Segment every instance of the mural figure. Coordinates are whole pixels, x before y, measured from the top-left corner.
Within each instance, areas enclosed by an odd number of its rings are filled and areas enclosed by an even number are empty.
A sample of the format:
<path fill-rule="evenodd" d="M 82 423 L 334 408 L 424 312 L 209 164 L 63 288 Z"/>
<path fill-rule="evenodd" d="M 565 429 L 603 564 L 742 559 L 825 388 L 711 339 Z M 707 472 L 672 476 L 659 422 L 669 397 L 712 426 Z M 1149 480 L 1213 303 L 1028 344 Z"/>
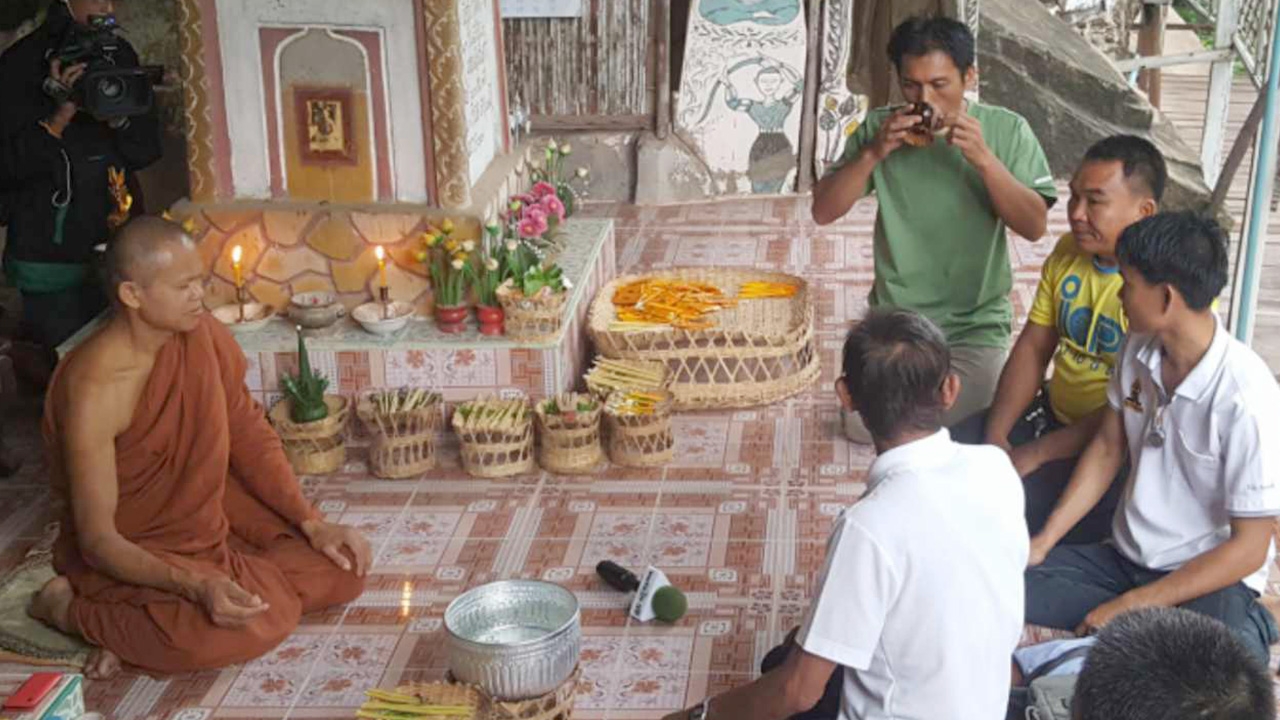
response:
<path fill-rule="evenodd" d="M 745 113 L 758 127 L 758 133 L 750 148 L 747 173 L 754 193 L 776 193 L 781 191 L 788 175 L 794 167 L 794 149 L 785 132 L 784 124 L 794 110 L 803 92 L 803 78 L 798 71 L 786 64 L 761 56 L 743 60 L 725 70 L 709 94 L 706 107 L 696 124 L 701 124 L 709 114 L 718 89 L 724 88 L 725 104 L 732 111 Z M 754 65 L 759 66 L 753 77 L 759 99 L 742 97 L 733 74 Z"/>
<path fill-rule="evenodd" d="M 699 6 L 701 14 L 707 21 L 720 26 L 726 26 L 742 22 L 751 22 L 762 25 L 773 26 L 785 25 L 793 21 L 800 13 L 801 0 L 703 0 Z"/>
<path fill-rule="evenodd" d="M 346 141 L 343 132 L 341 103 L 334 100 L 312 100 L 307 102 L 309 112 L 308 137 L 311 151 L 316 153 L 341 152 L 345 149 Z"/>

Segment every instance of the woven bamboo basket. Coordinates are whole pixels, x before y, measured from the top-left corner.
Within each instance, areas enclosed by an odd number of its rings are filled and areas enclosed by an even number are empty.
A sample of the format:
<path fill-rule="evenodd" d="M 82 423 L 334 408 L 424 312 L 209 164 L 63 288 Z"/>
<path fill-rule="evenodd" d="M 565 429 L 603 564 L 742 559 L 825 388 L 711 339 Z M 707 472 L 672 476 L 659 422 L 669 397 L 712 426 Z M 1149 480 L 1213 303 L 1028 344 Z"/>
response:
<path fill-rule="evenodd" d="M 553 342 L 559 335 L 563 322 L 564 309 L 568 298 L 568 291 L 546 295 L 542 297 L 529 298 L 507 286 L 498 288 L 497 296 L 505 315 L 505 332 L 508 337 L 519 342 Z"/>
<path fill-rule="evenodd" d="M 433 682 L 429 683 L 410 683 L 397 687 L 394 692 L 415 697 L 423 704 L 436 706 L 466 708 L 471 708 L 471 713 L 463 715 L 432 715 L 430 720 L 473 720 L 484 717 L 483 711 L 488 701 L 480 689 L 474 686 L 452 682 Z"/>
<path fill-rule="evenodd" d="M 535 469 L 534 446 L 534 428 L 532 413 L 527 414 L 524 421 L 513 430 L 473 430 L 463 429 L 462 417 L 455 411 L 452 421 L 453 429 L 459 440 L 462 466 L 469 475 L 480 478 L 501 478 L 530 472 Z"/>
<path fill-rule="evenodd" d="M 580 665 L 562 685 L 555 690 L 541 697 L 517 701 L 500 701 L 489 698 L 479 688 L 455 682 L 411 683 L 397 687 L 395 692 L 416 697 L 424 703 L 441 706 L 474 707 L 477 711 L 473 720 L 571 720 L 581 674 Z M 457 720 L 456 716 L 432 716 L 431 720 Z"/>
<path fill-rule="evenodd" d="M 387 479 L 401 479 L 420 476 L 436 466 L 436 437 L 441 417 L 441 407 L 438 401 L 413 410 L 388 413 L 380 412 L 373 401 L 374 395 L 381 390 L 363 392 L 357 404 L 356 412 L 370 438 L 369 453 L 369 469 L 377 477 Z"/>
<path fill-rule="evenodd" d="M 820 376 L 819 357 L 813 331 L 813 314 L 808 284 L 799 277 L 762 271 L 718 268 L 690 268 L 621 277 L 601 289 L 591 306 L 588 327 L 598 353 L 611 359 L 662 362 L 667 368 L 676 410 L 735 408 L 769 404 L 803 391 Z M 744 300 L 713 315 L 715 326 L 701 331 L 672 328 L 629 332 L 609 330 L 617 314 L 612 299 L 619 286 L 646 278 L 685 280 L 710 283 L 732 298 L 745 282 L 761 281 L 794 284 L 799 288 L 793 297 Z"/>
<path fill-rule="evenodd" d="M 545 470 L 562 475 L 587 474 L 597 468 L 604 459 L 600 431 L 601 401 L 592 399 L 594 405 L 593 410 L 571 414 L 547 414 L 544 403 L 538 403 L 535 410 L 540 445 L 538 456 L 539 465 Z M 585 395 L 572 395 L 573 401 L 592 398 Z"/>
<path fill-rule="evenodd" d="M 305 423 L 295 423 L 290 418 L 291 401 L 286 398 L 275 403 L 268 415 L 282 441 L 285 453 L 296 475 L 317 475 L 335 472 L 344 465 L 346 457 L 345 436 L 350 406 L 348 399 L 342 396 L 326 394 L 324 398 L 330 414 L 322 420 Z"/>
<path fill-rule="evenodd" d="M 671 378 L 664 363 L 655 361 L 631 360 L 618 360 L 616 361 L 632 368 L 642 369 L 662 374 L 663 380 L 655 386 L 643 384 L 630 384 L 624 389 L 646 391 L 646 390 L 669 389 Z M 618 388 L 603 385 L 599 382 L 596 368 L 594 366 L 585 377 L 585 381 L 588 391 L 594 395 L 603 402 Z"/>
<path fill-rule="evenodd" d="M 556 690 L 541 697 L 525 700 L 508 702 L 491 700 L 485 704 L 484 720 L 571 720 L 581 674 L 580 667 L 575 669 L 568 679 Z"/>
<path fill-rule="evenodd" d="M 652 391 L 664 398 L 650 415 L 620 415 L 611 410 L 608 402 L 604 411 L 609 458 L 615 464 L 626 467 L 648 467 L 664 465 L 672 459 L 675 445 L 671 422 L 671 417 L 674 401 L 671 391 Z"/>

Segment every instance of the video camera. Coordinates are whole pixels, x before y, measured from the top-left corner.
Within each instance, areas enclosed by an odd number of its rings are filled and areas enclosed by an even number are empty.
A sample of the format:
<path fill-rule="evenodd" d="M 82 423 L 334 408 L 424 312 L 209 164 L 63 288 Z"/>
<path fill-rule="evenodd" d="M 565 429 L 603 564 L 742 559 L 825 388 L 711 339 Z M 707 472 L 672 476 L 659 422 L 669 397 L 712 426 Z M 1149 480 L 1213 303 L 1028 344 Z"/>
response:
<path fill-rule="evenodd" d="M 146 114 L 155 103 L 154 86 L 162 81 L 163 70 L 162 66 L 140 66 L 126 67 L 118 65 L 116 56 L 123 44 L 117 34 L 119 27 L 115 17 L 108 15 L 90 15 L 88 25 L 72 23 L 62 43 L 50 56 L 59 60 L 63 68 L 82 63 L 87 65 L 84 75 L 76 82 L 74 88 L 64 88 L 51 80 L 52 87 L 46 86 L 46 91 L 60 101 L 73 100 L 84 110 L 97 117 L 107 119 L 124 118 Z"/>

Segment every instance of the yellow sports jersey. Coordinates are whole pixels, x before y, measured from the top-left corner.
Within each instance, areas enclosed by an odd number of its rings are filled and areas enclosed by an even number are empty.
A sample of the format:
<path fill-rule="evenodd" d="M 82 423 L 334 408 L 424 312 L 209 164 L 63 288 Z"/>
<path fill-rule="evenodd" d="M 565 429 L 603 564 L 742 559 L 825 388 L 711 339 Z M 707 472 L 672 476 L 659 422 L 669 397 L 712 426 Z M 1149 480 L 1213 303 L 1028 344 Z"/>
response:
<path fill-rule="evenodd" d="M 1059 421 L 1070 424 L 1084 417 L 1106 403 L 1106 388 L 1128 327 L 1119 296 L 1123 281 L 1117 266 L 1107 267 L 1097 262 L 1094 256 L 1080 251 L 1072 234 L 1065 234 L 1044 264 L 1036 296 L 1027 320 L 1038 325 L 1055 327 L 1059 336 L 1059 343 L 1054 358 L 1054 371 L 1048 386 L 1050 404 Z"/>

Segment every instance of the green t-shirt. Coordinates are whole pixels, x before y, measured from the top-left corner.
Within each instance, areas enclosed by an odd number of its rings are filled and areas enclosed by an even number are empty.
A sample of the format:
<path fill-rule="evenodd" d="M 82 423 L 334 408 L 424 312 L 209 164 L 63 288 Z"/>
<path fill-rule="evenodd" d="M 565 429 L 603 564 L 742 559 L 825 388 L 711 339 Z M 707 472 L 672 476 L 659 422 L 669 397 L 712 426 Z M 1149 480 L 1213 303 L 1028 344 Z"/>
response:
<path fill-rule="evenodd" d="M 895 306 L 919 311 L 938 324 L 946 333 L 951 344 L 1006 348 L 1011 331 L 1012 307 L 1009 299 L 1012 277 L 1004 222 L 998 217 L 982 179 L 957 148 L 938 138 L 930 148 L 904 147 L 890 154 L 873 172 L 867 192 L 875 191 L 879 205 L 874 237 L 875 282 L 869 300 L 872 306 Z M 1046 156 L 1025 119 L 1010 110 L 971 102 L 968 113 L 980 121 L 987 146 L 1016 178 L 1052 203 L 1058 197 Z M 850 137 L 839 164 L 853 160 L 864 144 L 872 142 L 891 109 L 874 109 Z"/>

